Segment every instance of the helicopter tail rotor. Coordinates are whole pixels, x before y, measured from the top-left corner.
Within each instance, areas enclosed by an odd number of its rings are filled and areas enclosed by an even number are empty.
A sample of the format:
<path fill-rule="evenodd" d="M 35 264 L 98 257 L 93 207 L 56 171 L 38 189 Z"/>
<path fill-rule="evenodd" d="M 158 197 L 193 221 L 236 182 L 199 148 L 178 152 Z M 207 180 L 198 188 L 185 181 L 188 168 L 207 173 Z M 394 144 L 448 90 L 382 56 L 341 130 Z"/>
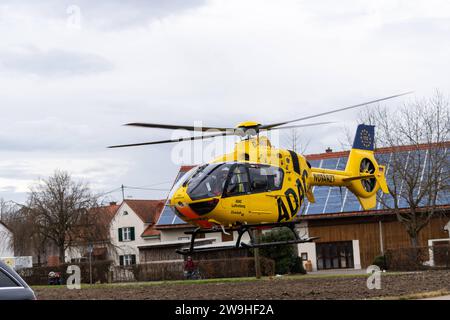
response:
<path fill-rule="evenodd" d="M 346 179 L 349 184 L 348 187 L 353 194 L 357 197 L 361 205 L 365 210 L 370 209 L 376 206 L 376 196 L 379 189 L 381 189 L 384 193 L 388 193 L 388 189 L 385 176 L 385 167 L 378 164 L 374 155 L 374 126 L 371 126 L 362 124 L 358 126 L 353 146 L 351 150 L 345 171 L 352 178 Z"/>

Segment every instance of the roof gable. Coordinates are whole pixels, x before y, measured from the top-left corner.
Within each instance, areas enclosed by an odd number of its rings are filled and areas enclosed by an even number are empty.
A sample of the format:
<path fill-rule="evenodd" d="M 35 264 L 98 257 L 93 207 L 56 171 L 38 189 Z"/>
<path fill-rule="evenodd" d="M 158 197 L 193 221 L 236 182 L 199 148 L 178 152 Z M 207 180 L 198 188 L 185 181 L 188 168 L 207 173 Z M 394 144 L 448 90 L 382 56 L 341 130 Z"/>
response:
<path fill-rule="evenodd" d="M 110 204 L 112 205 L 98 207 L 91 209 L 89 213 L 94 214 L 96 215 L 97 219 L 101 219 L 103 224 L 110 224 L 113 219 L 118 211 L 120 207 L 119 205 L 115 204 Z"/>
<path fill-rule="evenodd" d="M 159 230 L 155 229 L 155 226 L 153 225 L 149 225 L 143 232 L 141 235 L 141 237 L 156 237 L 160 236 L 161 232 Z"/>
<path fill-rule="evenodd" d="M 133 200 L 127 199 L 123 201 L 133 210 L 133 211 L 144 223 L 155 224 L 159 217 L 164 206 L 165 200 Z"/>

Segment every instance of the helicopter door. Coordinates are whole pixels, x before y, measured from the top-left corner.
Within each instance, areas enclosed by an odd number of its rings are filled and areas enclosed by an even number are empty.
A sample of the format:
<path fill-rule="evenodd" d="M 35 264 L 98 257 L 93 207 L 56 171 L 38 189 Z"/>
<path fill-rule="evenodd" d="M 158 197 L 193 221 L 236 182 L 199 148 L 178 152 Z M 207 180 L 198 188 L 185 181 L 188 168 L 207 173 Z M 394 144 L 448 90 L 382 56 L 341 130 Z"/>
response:
<path fill-rule="evenodd" d="M 257 164 L 248 164 L 250 191 L 246 198 L 249 205 L 249 218 L 257 222 L 263 222 L 276 220 L 278 216 L 278 212 L 277 195 L 281 193 L 280 189 L 282 188 L 283 178 L 283 170 L 280 168 L 267 165 Z"/>
<path fill-rule="evenodd" d="M 236 164 L 231 167 L 229 175 L 224 187 L 221 203 L 225 209 L 229 210 L 230 214 L 238 220 L 243 217 L 248 213 L 248 202 L 246 197 L 249 192 L 249 182 L 248 171 L 245 165 L 240 164 Z"/>

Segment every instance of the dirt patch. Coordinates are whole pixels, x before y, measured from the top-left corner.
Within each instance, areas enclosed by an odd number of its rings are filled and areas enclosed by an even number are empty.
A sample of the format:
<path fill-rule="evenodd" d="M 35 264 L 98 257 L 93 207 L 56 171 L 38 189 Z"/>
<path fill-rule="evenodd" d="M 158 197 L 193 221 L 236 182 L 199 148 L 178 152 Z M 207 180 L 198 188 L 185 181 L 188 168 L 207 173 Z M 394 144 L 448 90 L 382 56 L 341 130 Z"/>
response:
<path fill-rule="evenodd" d="M 142 299 L 146 300 L 173 299 L 181 299 L 186 300 L 204 299 L 208 300 L 217 299 L 311 299 L 367 299 L 381 297 L 410 295 L 421 292 L 428 292 L 441 290 L 450 292 L 450 271 L 428 271 L 404 274 L 382 275 L 381 282 L 382 289 L 368 290 L 366 284 L 367 278 L 359 276 L 312 278 L 281 279 L 277 278 L 251 281 L 205 283 L 146 284 L 114 285 L 108 285 L 96 286 L 79 290 L 69 290 L 64 287 L 41 287 L 33 288 L 37 296 L 41 300 L 52 299 Z"/>

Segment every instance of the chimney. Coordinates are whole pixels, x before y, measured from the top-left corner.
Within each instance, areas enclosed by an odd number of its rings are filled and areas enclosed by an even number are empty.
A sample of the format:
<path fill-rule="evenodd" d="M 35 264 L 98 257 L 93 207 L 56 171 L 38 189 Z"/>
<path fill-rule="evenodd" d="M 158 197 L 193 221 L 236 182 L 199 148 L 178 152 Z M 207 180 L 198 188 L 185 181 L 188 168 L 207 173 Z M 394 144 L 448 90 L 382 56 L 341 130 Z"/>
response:
<path fill-rule="evenodd" d="M 113 201 L 109 203 L 112 207 L 113 206 L 117 204 L 117 202 Z"/>
<path fill-rule="evenodd" d="M 327 154 L 328 153 L 330 153 L 334 151 L 329 147 L 325 150 Z"/>

